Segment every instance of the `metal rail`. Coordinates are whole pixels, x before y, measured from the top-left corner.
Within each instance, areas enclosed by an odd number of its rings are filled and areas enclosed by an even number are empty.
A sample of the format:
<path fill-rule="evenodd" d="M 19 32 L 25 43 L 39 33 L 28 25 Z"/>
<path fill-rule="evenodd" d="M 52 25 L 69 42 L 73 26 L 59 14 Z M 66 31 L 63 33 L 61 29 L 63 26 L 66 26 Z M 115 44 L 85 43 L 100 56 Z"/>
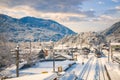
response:
<path fill-rule="evenodd" d="M 95 70 L 94 80 L 111 80 L 110 76 L 106 67 L 102 62 L 100 58 L 99 60 L 96 61 L 96 65 Z"/>
<path fill-rule="evenodd" d="M 88 79 L 88 76 L 92 67 L 92 65 L 93 61 L 92 61 L 88 69 L 88 71 L 87 75 L 85 79 L 86 80 Z M 93 59 L 94 61 L 94 58 Z"/>
<path fill-rule="evenodd" d="M 99 71 L 99 65 L 98 60 L 97 58 L 95 70 L 94 80 L 99 80 L 99 76 L 100 72 L 99 73 L 100 69 Z"/>
<path fill-rule="evenodd" d="M 100 59 L 101 68 L 102 72 L 102 75 L 104 79 L 105 80 L 105 78 L 104 67 Z"/>
<path fill-rule="evenodd" d="M 109 80 L 109 79 L 106 72 L 104 65 L 101 60 L 100 58 L 99 62 L 100 66 L 100 72 L 101 74 L 99 76 L 99 80 Z"/>
<path fill-rule="evenodd" d="M 111 80 L 111 78 L 105 65 L 104 66 L 105 70 L 108 78 L 108 80 Z"/>
<path fill-rule="evenodd" d="M 82 80 L 84 76 L 88 69 L 87 77 L 86 75 L 86 80 L 87 80 L 88 75 L 90 71 L 92 64 L 89 63 L 92 62 L 93 58 L 92 56 L 89 61 L 86 63 L 81 72 L 79 76 L 78 75 L 78 80 Z M 90 66 L 90 67 L 89 68 L 89 66 Z"/>

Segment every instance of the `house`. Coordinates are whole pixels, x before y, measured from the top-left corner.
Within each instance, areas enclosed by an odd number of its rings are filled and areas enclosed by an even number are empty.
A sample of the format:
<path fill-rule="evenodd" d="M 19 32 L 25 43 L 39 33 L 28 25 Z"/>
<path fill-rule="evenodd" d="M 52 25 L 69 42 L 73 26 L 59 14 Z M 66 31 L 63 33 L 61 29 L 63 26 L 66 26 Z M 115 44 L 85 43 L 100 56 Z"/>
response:
<path fill-rule="evenodd" d="M 38 58 L 41 59 L 45 59 L 45 53 L 43 49 L 39 51 L 41 52 L 38 53 Z"/>
<path fill-rule="evenodd" d="M 90 49 L 86 48 L 88 47 L 83 47 L 85 48 L 82 48 L 82 53 L 86 59 L 87 57 L 88 59 L 88 54 L 90 53 Z"/>
<path fill-rule="evenodd" d="M 72 58 L 73 57 L 65 54 L 56 54 L 55 57 L 56 60 L 71 60 Z"/>
<path fill-rule="evenodd" d="M 90 53 L 90 49 L 86 48 L 88 47 L 83 47 L 85 48 L 82 48 L 82 51 L 84 55 L 88 55 Z"/>

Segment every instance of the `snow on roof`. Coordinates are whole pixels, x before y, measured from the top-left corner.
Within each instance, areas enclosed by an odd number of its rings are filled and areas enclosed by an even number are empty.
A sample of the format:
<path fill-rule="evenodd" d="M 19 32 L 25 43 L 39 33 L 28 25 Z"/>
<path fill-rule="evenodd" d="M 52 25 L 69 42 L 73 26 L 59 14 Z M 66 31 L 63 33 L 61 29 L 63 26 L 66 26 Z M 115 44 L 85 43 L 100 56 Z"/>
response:
<path fill-rule="evenodd" d="M 59 54 L 62 56 L 67 58 L 68 59 L 72 59 L 72 56 L 71 56 L 64 54 Z"/>
<path fill-rule="evenodd" d="M 112 45 L 120 45 L 120 43 L 109 43 Z"/>
<path fill-rule="evenodd" d="M 76 52 L 72 53 L 75 55 L 79 55 L 81 53 Z"/>
<path fill-rule="evenodd" d="M 69 48 L 65 45 L 59 45 L 55 47 L 53 48 L 55 49 L 67 49 Z"/>
<path fill-rule="evenodd" d="M 8 79 L 4 79 L 7 80 L 52 80 L 56 78 L 57 76 L 57 74 L 55 73 L 46 73 L 42 74 L 30 75 L 20 77 Z"/>
<path fill-rule="evenodd" d="M 71 56 L 64 54 L 57 54 L 59 55 L 55 56 L 55 58 L 62 57 L 66 58 L 67 59 L 72 59 L 72 56 Z"/>

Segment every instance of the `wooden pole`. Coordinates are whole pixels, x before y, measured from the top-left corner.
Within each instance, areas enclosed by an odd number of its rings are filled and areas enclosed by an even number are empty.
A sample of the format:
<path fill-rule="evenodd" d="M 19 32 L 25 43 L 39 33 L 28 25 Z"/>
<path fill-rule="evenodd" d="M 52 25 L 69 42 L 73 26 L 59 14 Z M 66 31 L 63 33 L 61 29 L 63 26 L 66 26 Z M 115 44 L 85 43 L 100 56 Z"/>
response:
<path fill-rule="evenodd" d="M 30 42 L 30 56 L 31 54 L 31 40 Z"/>
<path fill-rule="evenodd" d="M 19 46 L 17 44 L 16 55 L 16 77 L 19 77 Z"/>
<path fill-rule="evenodd" d="M 109 45 L 109 49 L 108 56 L 108 63 L 110 61 L 110 57 L 111 51 L 111 45 Z"/>
<path fill-rule="evenodd" d="M 54 48 L 54 42 L 52 42 L 52 46 L 53 58 L 53 72 L 55 72 L 55 59 Z"/>
<path fill-rule="evenodd" d="M 53 54 L 53 72 L 55 72 L 55 62 L 54 51 Z"/>

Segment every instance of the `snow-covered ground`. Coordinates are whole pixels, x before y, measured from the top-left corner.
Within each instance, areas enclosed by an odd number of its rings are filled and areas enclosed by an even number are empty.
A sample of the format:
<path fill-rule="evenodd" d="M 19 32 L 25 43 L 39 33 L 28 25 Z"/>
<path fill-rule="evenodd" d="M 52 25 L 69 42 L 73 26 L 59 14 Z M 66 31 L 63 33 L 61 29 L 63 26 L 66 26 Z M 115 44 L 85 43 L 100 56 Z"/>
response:
<path fill-rule="evenodd" d="M 88 66 L 87 62 L 90 61 L 90 59 L 93 57 L 93 55 L 89 55 L 89 58 L 87 59 L 87 58 L 84 58 L 84 56 L 83 55 L 79 55 L 77 58 L 78 60 L 76 61 L 76 64 L 73 65 L 71 68 L 69 68 L 63 76 L 61 76 L 60 80 L 74 80 L 77 79 L 82 72 L 83 68 L 85 67 L 85 65 Z M 84 64 L 82 64 L 84 62 Z M 87 65 L 86 64 L 87 64 Z"/>
<path fill-rule="evenodd" d="M 89 59 L 84 59 L 83 61 L 83 57 L 81 56 L 78 57 L 78 60 L 75 65 L 74 65 L 68 70 L 66 72 L 63 76 L 61 76 L 60 80 L 109 80 L 107 73 L 105 69 L 105 65 L 107 68 L 107 70 L 109 75 L 111 79 L 112 80 L 119 80 L 120 78 L 120 69 L 118 67 L 118 63 L 109 62 L 108 64 L 108 59 L 107 55 L 105 58 L 105 56 L 100 58 L 96 58 L 92 53 L 90 56 L 89 54 Z M 84 65 L 82 65 L 82 62 L 84 61 Z M 112 67 L 109 67 L 110 66 Z"/>
<path fill-rule="evenodd" d="M 5 79 L 8 80 L 39 80 L 37 79 L 42 80 L 52 80 L 56 78 L 57 76 L 57 74 L 55 73 L 46 73 L 44 74 L 40 74 L 30 75 L 22 76 L 17 78 Z"/>
<path fill-rule="evenodd" d="M 52 73 L 53 73 L 53 61 L 46 61 L 42 62 L 39 62 L 37 63 L 33 66 L 29 68 L 19 70 L 20 76 L 31 75 L 29 76 L 37 74 L 42 74 L 43 72 Z M 74 61 L 64 60 L 66 61 L 55 61 L 55 71 L 58 71 L 58 67 L 60 67 L 61 66 L 63 71 L 68 68 L 70 64 L 74 64 L 76 62 Z M 4 71 L 0 73 L 1 75 L 5 75 L 5 74 L 10 77 L 12 76 L 13 77 L 17 76 L 16 75 L 16 71 L 15 73 L 16 66 L 14 65 L 8 68 Z"/>
<path fill-rule="evenodd" d="M 36 63 L 36 65 L 30 68 L 26 69 L 20 70 L 20 74 L 28 73 L 29 75 L 29 73 L 32 74 L 37 74 L 41 73 L 45 71 L 49 72 L 53 72 L 53 61 L 44 61 L 46 62 L 42 62 Z M 63 71 L 64 70 L 69 67 L 69 64 L 72 64 L 76 62 L 67 60 L 65 61 L 55 61 L 55 70 L 58 71 L 58 67 L 62 66 Z"/>
<path fill-rule="evenodd" d="M 106 69 L 105 70 L 105 65 L 107 69 L 110 77 L 111 79 L 112 80 L 119 80 L 120 78 L 120 70 L 118 66 L 118 63 L 112 62 L 113 61 L 108 62 L 108 57 L 106 56 L 100 58 L 96 58 L 92 52 L 90 55 L 89 53 L 88 60 L 86 57 L 85 59 L 83 55 L 78 55 L 77 57 L 77 61 L 68 61 L 70 60 L 62 61 L 56 61 L 55 64 L 55 68 L 56 66 L 55 70 L 58 71 L 58 67 L 60 67 L 61 66 L 63 70 L 64 71 L 58 74 L 61 74 L 58 79 L 59 80 L 84 80 L 82 79 L 87 80 L 109 80 Z M 57 76 L 57 74 L 54 74 L 53 71 L 53 62 L 51 61 L 47 61 L 43 62 L 39 62 L 35 64 L 37 65 L 35 65 L 30 68 L 28 68 L 20 70 L 20 75 L 21 77 L 14 79 L 16 78 L 8 79 L 11 80 L 25 80 L 29 79 L 34 80 L 34 79 L 36 80 L 40 78 L 40 80 L 46 80 Z M 9 68 L 9 72 L 10 70 L 11 69 L 11 74 L 15 76 L 15 66 L 14 66 L 11 68 Z M 75 64 L 70 67 L 70 64 L 74 64 L 72 63 L 77 63 Z M 43 73 L 43 72 L 48 72 L 44 74 Z M 85 62 L 84 63 L 84 64 L 81 63 Z M 41 79 L 40 77 L 41 75 Z M 43 78 L 45 79 L 42 79 Z"/>

